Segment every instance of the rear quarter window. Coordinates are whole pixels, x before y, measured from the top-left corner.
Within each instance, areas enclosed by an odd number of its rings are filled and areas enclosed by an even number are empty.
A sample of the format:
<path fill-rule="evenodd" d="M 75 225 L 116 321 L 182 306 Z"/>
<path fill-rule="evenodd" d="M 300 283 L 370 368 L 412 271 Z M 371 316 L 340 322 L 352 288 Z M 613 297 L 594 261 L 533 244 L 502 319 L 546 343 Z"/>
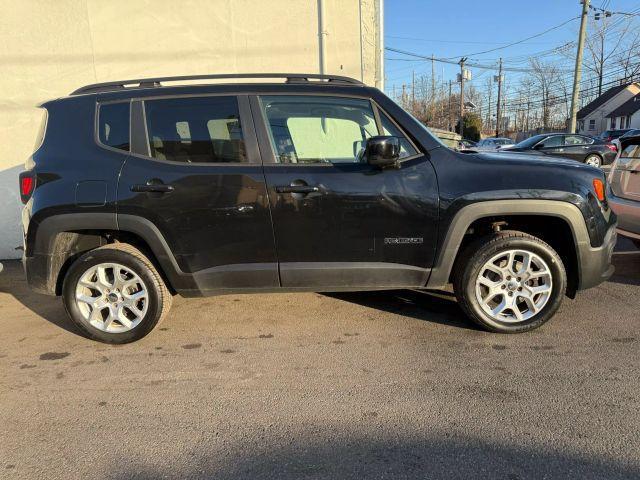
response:
<path fill-rule="evenodd" d="M 130 101 L 117 103 L 107 103 L 99 105 L 98 124 L 98 132 L 99 142 L 103 145 L 125 151 L 130 151 Z"/>
<path fill-rule="evenodd" d="M 48 120 L 48 111 L 44 107 L 40 109 L 41 111 L 41 117 L 39 126 L 36 137 L 35 144 L 33 149 L 34 153 L 41 147 L 44 142 Z"/>

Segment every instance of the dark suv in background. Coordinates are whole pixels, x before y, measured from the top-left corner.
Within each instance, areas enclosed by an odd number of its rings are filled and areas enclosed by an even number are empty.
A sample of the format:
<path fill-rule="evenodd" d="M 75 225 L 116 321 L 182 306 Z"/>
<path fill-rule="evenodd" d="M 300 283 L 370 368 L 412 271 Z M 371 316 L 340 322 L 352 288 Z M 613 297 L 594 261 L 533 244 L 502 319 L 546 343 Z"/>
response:
<path fill-rule="evenodd" d="M 147 334 L 169 310 L 173 293 L 188 296 L 249 292 L 374 290 L 385 289 L 441 289 L 452 282 L 459 304 L 469 317 L 491 331 L 510 333 L 532 330 L 554 316 L 564 296 L 599 284 L 611 275 L 616 218 L 607 204 L 604 173 L 594 168 L 563 160 L 542 161 L 536 156 L 458 152 L 447 148 L 424 127 L 381 92 L 346 77 L 292 74 L 256 74 L 144 79 L 91 85 L 41 105 L 47 114 L 37 148 L 19 179 L 23 203 L 24 263 L 29 285 L 39 292 L 62 296 L 69 316 L 90 338 L 113 343 L 131 342 Z M 163 82 L 198 79 L 210 84 L 165 86 Z M 218 83 L 229 77 L 251 78 L 251 83 Z"/>

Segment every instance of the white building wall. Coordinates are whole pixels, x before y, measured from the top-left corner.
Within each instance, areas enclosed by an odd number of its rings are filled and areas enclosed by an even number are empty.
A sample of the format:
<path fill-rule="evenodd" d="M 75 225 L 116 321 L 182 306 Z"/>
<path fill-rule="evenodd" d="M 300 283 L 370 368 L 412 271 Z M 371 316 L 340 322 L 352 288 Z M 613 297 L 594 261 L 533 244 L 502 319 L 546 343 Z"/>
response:
<path fill-rule="evenodd" d="M 35 105 L 45 100 L 62 96 L 85 84 L 131 78 L 212 73 L 283 72 L 319 73 L 319 41 L 318 0 L 0 0 L 0 64 L 2 68 L 0 80 L 0 186 L 0 258 L 12 258 L 21 255 L 15 248 L 22 244 L 19 217 L 20 207 L 17 176 L 25 161 L 32 152 L 40 117 Z M 326 57 L 327 73 L 351 76 L 371 85 L 381 86 L 382 76 L 381 33 L 379 25 L 382 0 L 323 0 L 325 5 Z"/>

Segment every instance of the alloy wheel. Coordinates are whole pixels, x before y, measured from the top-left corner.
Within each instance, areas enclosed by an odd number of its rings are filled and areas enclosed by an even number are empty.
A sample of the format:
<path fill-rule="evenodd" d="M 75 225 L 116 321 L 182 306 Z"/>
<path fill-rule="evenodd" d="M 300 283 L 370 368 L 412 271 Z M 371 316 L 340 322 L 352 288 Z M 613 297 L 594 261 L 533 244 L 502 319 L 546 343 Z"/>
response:
<path fill-rule="evenodd" d="M 148 289 L 140 277 L 131 269 L 123 265 L 115 263 L 101 263 L 91 267 L 81 275 L 75 289 L 75 298 L 79 311 L 87 322 L 97 329 L 110 333 L 120 333 L 129 331 L 136 327 L 146 315 L 149 303 Z"/>
<path fill-rule="evenodd" d="M 601 166 L 601 162 L 600 158 L 596 155 L 591 155 L 585 159 L 585 164 L 599 168 Z"/>
<path fill-rule="evenodd" d="M 551 270 L 545 261 L 539 255 L 527 250 L 515 249 L 501 252 L 495 255 L 482 266 L 476 279 L 475 290 L 476 298 L 484 312 L 494 320 L 509 323 L 525 322 L 533 317 L 543 309 L 551 297 L 553 284 Z"/>

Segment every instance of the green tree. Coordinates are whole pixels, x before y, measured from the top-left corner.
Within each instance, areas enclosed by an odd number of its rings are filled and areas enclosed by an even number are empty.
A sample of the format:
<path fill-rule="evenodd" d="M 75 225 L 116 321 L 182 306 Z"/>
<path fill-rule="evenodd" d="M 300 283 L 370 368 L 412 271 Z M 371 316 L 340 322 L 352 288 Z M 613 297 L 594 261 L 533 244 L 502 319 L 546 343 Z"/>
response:
<path fill-rule="evenodd" d="M 482 122 L 480 117 L 475 113 L 468 112 L 464 115 L 463 119 L 464 123 L 464 138 L 474 141 L 480 141 L 480 134 L 482 127 Z M 460 133 L 460 128 L 459 121 L 458 122 L 455 129 L 457 133 Z"/>

